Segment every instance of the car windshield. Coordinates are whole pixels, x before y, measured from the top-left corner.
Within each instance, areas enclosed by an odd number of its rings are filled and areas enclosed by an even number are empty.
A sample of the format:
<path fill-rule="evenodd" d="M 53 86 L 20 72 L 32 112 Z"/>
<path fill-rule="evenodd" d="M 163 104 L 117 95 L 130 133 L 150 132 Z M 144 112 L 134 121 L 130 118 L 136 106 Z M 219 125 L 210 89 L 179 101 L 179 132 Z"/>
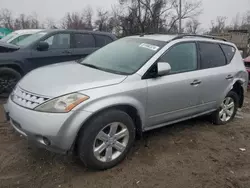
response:
<path fill-rule="evenodd" d="M 7 42 L 11 39 L 15 37 L 17 34 L 18 33 L 13 32 L 9 34 L 2 38 L 1 41 L 6 42 Z"/>
<path fill-rule="evenodd" d="M 43 36 L 47 34 L 47 32 L 40 32 L 36 33 L 32 35 L 31 35 L 24 39 L 16 43 L 16 45 L 21 46 L 26 46 L 32 43 L 37 40 L 38 40 L 43 37 Z"/>
<path fill-rule="evenodd" d="M 104 47 L 98 50 L 84 59 L 80 63 L 87 66 L 102 70 L 118 74 L 123 74 L 127 75 L 135 73 L 138 70 L 158 51 L 166 44 L 166 42 L 148 39 L 138 38 L 124 38 L 111 43 Z"/>

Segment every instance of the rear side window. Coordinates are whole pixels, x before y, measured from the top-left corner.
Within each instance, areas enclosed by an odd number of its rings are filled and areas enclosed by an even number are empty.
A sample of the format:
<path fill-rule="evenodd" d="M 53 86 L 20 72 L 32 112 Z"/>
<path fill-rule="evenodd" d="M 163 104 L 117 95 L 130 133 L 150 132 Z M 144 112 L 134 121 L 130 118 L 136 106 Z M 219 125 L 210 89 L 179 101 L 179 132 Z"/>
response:
<path fill-rule="evenodd" d="M 112 42 L 113 41 L 110 37 L 103 35 L 95 35 L 96 41 L 97 48 L 98 47 L 102 47 Z"/>
<path fill-rule="evenodd" d="M 227 59 L 227 62 L 230 63 L 235 54 L 236 50 L 233 46 L 225 45 L 226 44 L 221 44 L 221 46 Z"/>
<path fill-rule="evenodd" d="M 94 37 L 90 34 L 82 34 L 78 33 L 80 34 L 75 34 L 75 47 L 78 48 L 95 48 L 95 41 Z"/>
<path fill-rule="evenodd" d="M 201 69 L 206 69 L 211 68 L 218 67 L 226 65 L 226 59 L 224 54 L 219 45 L 220 44 L 208 43 L 204 42 L 200 42 L 199 44 L 199 48 L 201 57 Z"/>

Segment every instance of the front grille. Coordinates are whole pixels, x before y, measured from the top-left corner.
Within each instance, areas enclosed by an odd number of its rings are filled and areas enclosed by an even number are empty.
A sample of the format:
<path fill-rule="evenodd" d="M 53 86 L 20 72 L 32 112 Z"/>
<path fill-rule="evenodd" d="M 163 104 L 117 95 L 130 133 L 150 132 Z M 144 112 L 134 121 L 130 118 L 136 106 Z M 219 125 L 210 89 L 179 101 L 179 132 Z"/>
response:
<path fill-rule="evenodd" d="M 11 97 L 12 101 L 21 106 L 26 107 L 24 108 L 34 109 L 34 108 L 48 100 L 49 100 L 49 97 L 40 96 L 36 94 L 28 92 L 24 90 L 19 87 L 16 87 L 13 91 L 11 95 Z"/>

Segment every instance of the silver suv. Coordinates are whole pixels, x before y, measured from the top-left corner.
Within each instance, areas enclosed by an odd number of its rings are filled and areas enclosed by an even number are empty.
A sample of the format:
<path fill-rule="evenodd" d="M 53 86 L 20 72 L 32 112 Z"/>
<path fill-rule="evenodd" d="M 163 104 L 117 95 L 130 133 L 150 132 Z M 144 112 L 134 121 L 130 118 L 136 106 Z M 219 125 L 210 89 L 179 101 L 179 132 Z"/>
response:
<path fill-rule="evenodd" d="M 140 135 L 146 131 L 199 116 L 209 114 L 214 124 L 224 124 L 233 119 L 238 108 L 242 107 L 248 79 L 248 75 L 239 52 L 234 44 L 208 36 L 181 35 L 177 36 L 169 35 L 144 35 L 122 38 L 100 49 L 80 62 L 69 62 L 47 66 L 35 70 L 26 75 L 17 85 L 5 106 L 6 114 L 9 118 L 12 126 L 20 133 L 36 144 L 54 152 L 64 153 L 70 153 L 74 150 L 87 167 L 97 169 L 107 169 L 113 167 L 123 160 L 134 142 L 136 135 Z"/>

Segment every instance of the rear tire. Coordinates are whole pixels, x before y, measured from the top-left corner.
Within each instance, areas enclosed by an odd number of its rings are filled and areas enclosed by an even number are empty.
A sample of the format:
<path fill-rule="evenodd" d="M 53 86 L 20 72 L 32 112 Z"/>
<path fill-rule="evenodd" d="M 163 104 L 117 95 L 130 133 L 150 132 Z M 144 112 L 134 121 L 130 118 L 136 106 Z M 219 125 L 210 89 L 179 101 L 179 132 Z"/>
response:
<path fill-rule="evenodd" d="M 239 105 L 239 97 L 236 92 L 232 91 L 230 91 L 225 98 L 222 103 L 218 110 L 213 113 L 212 116 L 212 122 L 217 125 L 222 125 L 226 124 L 232 120 L 235 116 L 237 112 Z"/>
<path fill-rule="evenodd" d="M 95 117 L 81 130 L 77 144 L 78 155 L 83 163 L 89 168 L 97 170 L 103 170 L 111 168 L 115 166 L 123 160 L 128 152 L 131 148 L 134 142 L 135 138 L 135 128 L 134 123 L 130 116 L 126 113 L 122 111 L 118 110 L 109 110 L 99 114 Z"/>
<path fill-rule="evenodd" d="M 6 67 L 2 67 L 1 69 L 0 67 L 0 96 L 3 97 L 8 97 L 9 93 L 10 94 L 17 83 L 21 78 L 21 74 L 15 70 L 11 68 Z"/>

